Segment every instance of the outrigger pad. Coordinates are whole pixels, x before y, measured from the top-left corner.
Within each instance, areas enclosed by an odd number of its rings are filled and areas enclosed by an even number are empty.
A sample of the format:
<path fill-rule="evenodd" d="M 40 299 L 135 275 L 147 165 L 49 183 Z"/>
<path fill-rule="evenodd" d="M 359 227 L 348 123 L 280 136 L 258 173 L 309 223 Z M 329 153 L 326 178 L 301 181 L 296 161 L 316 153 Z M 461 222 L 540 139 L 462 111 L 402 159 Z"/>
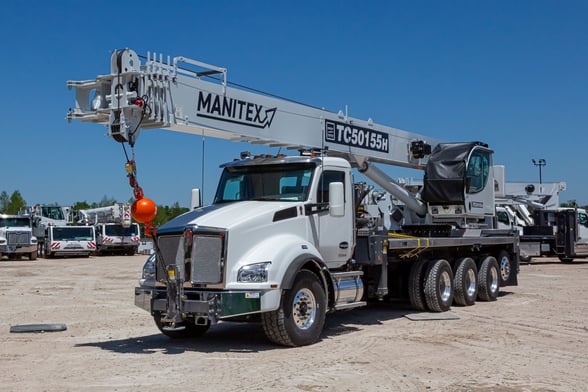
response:
<path fill-rule="evenodd" d="M 38 332 L 36 333 L 48 332 L 65 331 L 67 328 L 65 324 L 30 324 L 26 325 L 20 325 L 10 326 L 10 333 L 17 333 Z"/>
<path fill-rule="evenodd" d="M 448 312 L 423 312 L 419 313 L 411 313 L 403 316 L 413 321 L 419 321 L 440 320 L 457 320 L 461 318 L 454 313 Z"/>

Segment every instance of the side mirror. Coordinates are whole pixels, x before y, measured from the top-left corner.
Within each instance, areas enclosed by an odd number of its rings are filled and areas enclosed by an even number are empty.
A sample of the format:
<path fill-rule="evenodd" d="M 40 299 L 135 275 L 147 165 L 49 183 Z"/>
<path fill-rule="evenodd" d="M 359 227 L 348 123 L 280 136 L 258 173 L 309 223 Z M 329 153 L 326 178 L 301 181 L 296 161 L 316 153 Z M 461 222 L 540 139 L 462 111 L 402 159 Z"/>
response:
<path fill-rule="evenodd" d="M 341 217 L 345 215 L 344 194 L 344 187 L 342 182 L 333 182 L 329 184 L 329 212 L 330 216 L 337 217 Z"/>

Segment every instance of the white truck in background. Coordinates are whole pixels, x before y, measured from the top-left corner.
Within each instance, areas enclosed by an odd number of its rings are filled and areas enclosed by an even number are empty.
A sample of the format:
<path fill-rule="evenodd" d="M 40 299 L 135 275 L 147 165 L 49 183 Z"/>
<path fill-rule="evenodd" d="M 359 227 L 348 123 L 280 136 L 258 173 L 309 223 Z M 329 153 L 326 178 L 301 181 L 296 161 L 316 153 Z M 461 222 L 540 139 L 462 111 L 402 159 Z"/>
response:
<path fill-rule="evenodd" d="M 96 240 L 95 231 L 93 226 L 56 226 L 50 225 L 46 228 L 45 235 L 46 240 L 43 252 L 44 257 L 50 258 L 58 256 L 79 256 L 88 257 L 96 252 Z"/>
<path fill-rule="evenodd" d="M 24 207 L 18 214 L 30 217 L 33 234 L 37 239 L 38 257 L 44 257 L 46 250 L 51 247 L 47 229 L 51 226 L 57 226 L 64 227 L 71 223 L 70 207 L 52 205 L 34 204 L 36 205 Z"/>
<path fill-rule="evenodd" d="M 89 225 L 93 226 L 95 230 L 96 240 L 96 251 L 99 255 L 110 254 L 120 254 L 133 255 L 137 253 L 141 240 L 140 228 L 137 223 L 133 223 L 131 219 L 130 206 L 128 203 L 116 203 L 110 206 L 76 210 L 76 218 L 78 224 Z"/>
<path fill-rule="evenodd" d="M 518 229 L 520 234 L 520 259 L 527 262 L 532 258 L 544 256 L 557 257 L 563 262 L 570 262 L 575 259 L 588 257 L 588 216 L 585 209 L 560 207 L 560 193 L 566 190 L 566 182 L 538 183 L 504 182 L 504 166 L 495 166 L 497 195 L 496 203 L 498 227 L 507 228 L 511 227 Z"/>
<path fill-rule="evenodd" d="M 501 286 L 518 284 L 518 231 L 511 229 L 502 230 L 495 228 L 494 179 L 491 148 L 481 142 L 447 143 L 359 119 L 240 88 L 228 87 L 225 69 L 179 56 L 165 63 L 161 57 L 148 55 L 144 64 L 133 50 L 125 49 L 112 53 L 110 73 L 94 80 L 68 81 L 68 87 L 76 89 L 76 105 L 68 113 L 68 119 L 105 124 L 114 140 L 134 146 L 141 129 L 157 128 L 299 151 L 299 156 L 241 154 L 241 158 L 225 164 L 212 205 L 193 209 L 159 227 L 154 241 L 155 253 L 146 264 L 140 286 L 135 288 L 135 304 L 149 312 L 162 333 L 170 337 L 200 336 L 219 320 L 260 320 L 269 341 L 290 347 L 311 344 L 320 339 L 327 313 L 364 306 L 369 302 L 403 298 L 417 310 L 446 311 L 453 305 L 465 306 L 496 300 Z M 356 170 L 404 204 L 390 221 L 364 202 L 370 191 L 366 184 L 353 181 Z M 376 167 L 375 163 L 425 170 L 424 185 L 421 194 L 414 194 Z"/>
<path fill-rule="evenodd" d="M 32 260 L 37 260 L 37 240 L 32 231 L 30 218 L 28 216 L 0 214 L 0 259 L 5 256 L 12 260 L 25 256 Z"/>

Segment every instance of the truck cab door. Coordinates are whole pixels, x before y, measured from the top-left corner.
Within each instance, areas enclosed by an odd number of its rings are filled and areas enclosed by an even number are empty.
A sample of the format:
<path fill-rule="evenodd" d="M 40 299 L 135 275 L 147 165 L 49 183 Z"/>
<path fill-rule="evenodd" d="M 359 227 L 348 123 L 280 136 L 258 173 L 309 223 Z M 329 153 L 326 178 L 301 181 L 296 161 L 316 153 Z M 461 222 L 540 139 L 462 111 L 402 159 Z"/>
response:
<path fill-rule="evenodd" d="M 330 214 L 328 208 L 322 209 L 317 215 L 318 247 L 324 260 L 331 269 L 345 264 L 352 256 L 355 243 L 354 238 L 354 227 L 353 204 L 351 192 L 351 186 L 352 180 L 349 172 L 334 170 L 328 170 L 323 172 L 319 181 L 316 196 L 317 204 L 327 207 L 329 200 L 329 187 L 331 183 L 336 182 L 343 183 L 344 195 L 344 214 L 336 216 Z"/>

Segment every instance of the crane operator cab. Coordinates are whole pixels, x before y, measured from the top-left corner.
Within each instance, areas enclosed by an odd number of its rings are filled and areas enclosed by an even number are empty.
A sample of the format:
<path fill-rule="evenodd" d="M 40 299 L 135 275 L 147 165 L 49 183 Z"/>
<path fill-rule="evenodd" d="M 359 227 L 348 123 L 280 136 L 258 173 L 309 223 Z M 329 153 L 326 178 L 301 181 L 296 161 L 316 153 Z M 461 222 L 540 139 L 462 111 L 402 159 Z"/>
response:
<path fill-rule="evenodd" d="M 434 223 L 450 223 L 462 228 L 470 227 L 493 228 L 494 207 L 495 195 L 493 175 L 492 151 L 486 144 L 478 142 L 470 142 L 466 143 L 439 143 L 432 152 L 425 170 L 424 184 L 421 198 L 428 204 L 428 211 Z"/>

